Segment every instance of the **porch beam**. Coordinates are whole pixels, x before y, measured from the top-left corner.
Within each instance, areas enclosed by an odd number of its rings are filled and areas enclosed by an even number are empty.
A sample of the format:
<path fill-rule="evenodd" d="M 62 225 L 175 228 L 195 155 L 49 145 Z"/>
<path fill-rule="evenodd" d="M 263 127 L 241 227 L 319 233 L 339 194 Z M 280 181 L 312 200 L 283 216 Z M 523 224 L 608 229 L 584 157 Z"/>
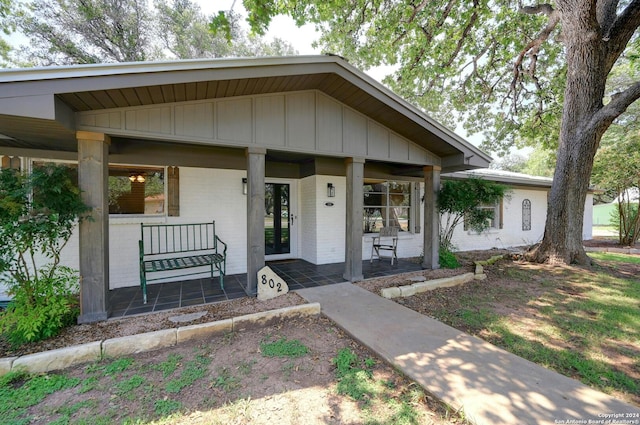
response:
<path fill-rule="evenodd" d="M 353 282 L 364 280 L 362 269 L 362 246 L 363 230 L 362 226 L 363 214 L 363 198 L 364 166 L 365 162 L 364 158 L 347 158 L 345 162 L 346 168 L 346 226 L 345 249 L 345 271 L 343 277 L 347 280 Z"/>
<path fill-rule="evenodd" d="M 109 288 L 109 228 L 108 185 L 108 151 L 110 143 L 110 137 L 102 133 L 79 131 L 76 134 L 78 145 L 78 164 L 79 186 L 84 203 L 91 208 L 91 219 L 84 219 L 79 226 L 80 307 L 80 315 L 77 323 L 89 323 L 106 320 L 109 314 L 108 292 Z"/>
<path fill-rule="evenodd" d="M 257 294 L 257 273 L 265 264 L 265 235 L 264 231 L 265 197 L 265 164 L 266 148 L 250 147 L 246 149 L 247 165 L 247 275 L 247 293 L 252 296 Z"/>
<path fill-rule="evenodd" d="M 441 167 L 437 166 L 424 166 L 424 175 L 425 193 L 424 196 L 424 218 L 423 231 L 424 238 L 423 242 L 424 252 L 422 267 L 426 269 L 436 269 L 440 268 L 439 261 L 439 216 L 437 208 L 437 193 L 440 188 L 440 177 Z"/>

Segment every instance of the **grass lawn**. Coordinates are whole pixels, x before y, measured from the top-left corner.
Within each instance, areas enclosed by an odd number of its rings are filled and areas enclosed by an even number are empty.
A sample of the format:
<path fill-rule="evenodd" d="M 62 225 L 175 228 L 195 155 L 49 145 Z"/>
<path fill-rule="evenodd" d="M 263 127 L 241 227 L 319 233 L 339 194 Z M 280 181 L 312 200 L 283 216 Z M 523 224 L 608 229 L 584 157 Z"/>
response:
<path fill-rule="evenodd" d="M 489 277 L 486 281 L 469 283 L 463 287 L 446 289 L 412 302 L 401 301 L 402 304 L 420 303 L 431 310 L 429 314 L 455 327 L 476 335 L 515 354 L 630 402 L 640 405 L 640 266 L 640 257 L 620 254 L 604 253 L 588 254 L 598 263 L 592 268 L 560 267 L 503 261 L 486 269 Z"/>

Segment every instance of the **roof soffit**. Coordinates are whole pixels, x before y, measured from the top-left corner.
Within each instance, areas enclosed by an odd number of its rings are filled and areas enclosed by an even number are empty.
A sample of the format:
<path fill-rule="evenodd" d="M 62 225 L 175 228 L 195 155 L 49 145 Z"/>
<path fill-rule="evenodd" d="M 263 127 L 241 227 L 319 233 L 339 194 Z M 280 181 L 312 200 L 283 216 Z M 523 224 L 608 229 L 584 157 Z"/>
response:
<path fill-rule="evenodd" d="M 372 79 L 342 60 L 332 56 L 314 56 L 244 60 L 190 61 L 171 63 L 115 64 L 89 67 L 66 67 L 57 73 L 47 70 L 39 70 L 46 75 L 37 80 L 38 70 L 29 73 L 34 80 L 13 82 L 0 71 L 0 85 L 5 93 L 0 97 L 46 95 L 54 95 L 74 111 L 83 111 L 217 98 L 257 94 L 317 89 L 377 121 L 440 156 L 453 158 L 474 156 L 478 166 L 487 166 L 491 158 L 424 114 Z"/>

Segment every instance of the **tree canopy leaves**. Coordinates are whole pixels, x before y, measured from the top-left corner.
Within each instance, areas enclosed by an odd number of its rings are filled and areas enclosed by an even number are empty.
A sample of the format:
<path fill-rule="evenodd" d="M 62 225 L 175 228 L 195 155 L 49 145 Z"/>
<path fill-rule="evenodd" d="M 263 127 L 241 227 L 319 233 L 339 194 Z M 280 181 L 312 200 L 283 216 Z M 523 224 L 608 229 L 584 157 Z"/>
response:
<path fill-rule="evenodd" d="M 4 35 L 9 35 L 13 29 L 13 26 L 8 19 L 11 13 L 12 9 L 12 4 L 11 0 L 0 0 L 0 30 Z M 10 50 L 10 46 L 4 38 L 0 35 L 0 59 L 7 60 L 8 58 L 8 53 Z"/>
<path fill-rule="evenodd" d="M 154 0 L 153 8 L 148 0 L 30 0 L 12 21 L 30 40 L 30 44 L 17 52 L 18 62 L 38 66 L 114 62 L 129 62 L 168 59 L 184 59 L 266 55 L 284 55 L 296 53 L 290 44 L 278 39 L 268 42 L 256 36 L 249 36 L 239 25 L 240 17 L 233 14 L 228 14 L 230 39 L 211 33 L 209 26 L 212 17 L 206 16 L 197 4 L 189 0 Z"/>
<path fill-rule="evenodd" d="M 298 23 L 313 22 L 322 33 L 318 43 L 325 51 L 339 54 L 358 67 L 365 69 L 383 64 L 395 65 L 396 71 L 383 81 L 398 94 L 422 108 L 453 128 L 461 116 L 469 133 L 485 132 L 487 148 L 506 151 L 513 143 L 522 145 L 531 138 L 553 147 L 557 144 L 558 126 L 563 97 L 565 67 L 562 61 L 563 52 L 560 43 L 534 44 L 540 33 L 544 32 L 548 24 L 546 17 L 535 14 L 521 13 L 511 2 L 480 0 L 470 1 L 374 1 L 368 2 L 297 0 L 259 1 L 247 0 L 243 2 L 249 13 L 248 20 L 256 32 L 263 34 L 274 14 L 290 14 Z M 553 27 L 546 38 L 558 37 L 558 29 Z"/>

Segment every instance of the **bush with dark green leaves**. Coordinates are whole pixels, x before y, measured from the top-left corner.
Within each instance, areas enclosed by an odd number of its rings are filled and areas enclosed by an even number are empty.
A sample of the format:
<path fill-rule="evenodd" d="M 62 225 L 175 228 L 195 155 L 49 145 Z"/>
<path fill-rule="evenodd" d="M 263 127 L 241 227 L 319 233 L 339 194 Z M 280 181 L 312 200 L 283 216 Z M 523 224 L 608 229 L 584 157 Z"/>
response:
<path fill-rule="evenodd" d="M 454 269 L 460 267 L 460 264 L 457 259 L 454 253 L 448 249 L 444 248 L 440 248 L 439 253 L 439 263 L 442 268 L 450 269 Z"/>
<path fill-rule="evenodd" d="M 89 209 L 82 201 L 79 190 L 72 178 L 73 170 L 63 165 L 35 166 L 29 175 L 9 168 L 0 170 L 0 238 L 2 245 L 0 256 L 0 280 L 7 288 L 7 292 L 13 299 L 8 308 L 0 316 L 0 332 L 15 345 L 49 338 L 74 321 L 78 311 L 78 272 L 60 265 L 60 256 L 78 222 L 84 218 Z"/>
<path fill-rule="evenodd" d="M 488 229 L 491 221 L 494 217 L 494 212 L 490 209 L 481 207 L 495 205 L 507 194 L 508 188 L 503 185 L 476 177 L 471 177 L 460 180 L 446 180 L 442 182 L 442 186 L 438 193 L 438 211 L 441 217 L 440 236 L 440 249 L 453 252 L 454 248 L 452 241 L 455 228 L 462 222 L 470 229 L 479 233 Z"/>

